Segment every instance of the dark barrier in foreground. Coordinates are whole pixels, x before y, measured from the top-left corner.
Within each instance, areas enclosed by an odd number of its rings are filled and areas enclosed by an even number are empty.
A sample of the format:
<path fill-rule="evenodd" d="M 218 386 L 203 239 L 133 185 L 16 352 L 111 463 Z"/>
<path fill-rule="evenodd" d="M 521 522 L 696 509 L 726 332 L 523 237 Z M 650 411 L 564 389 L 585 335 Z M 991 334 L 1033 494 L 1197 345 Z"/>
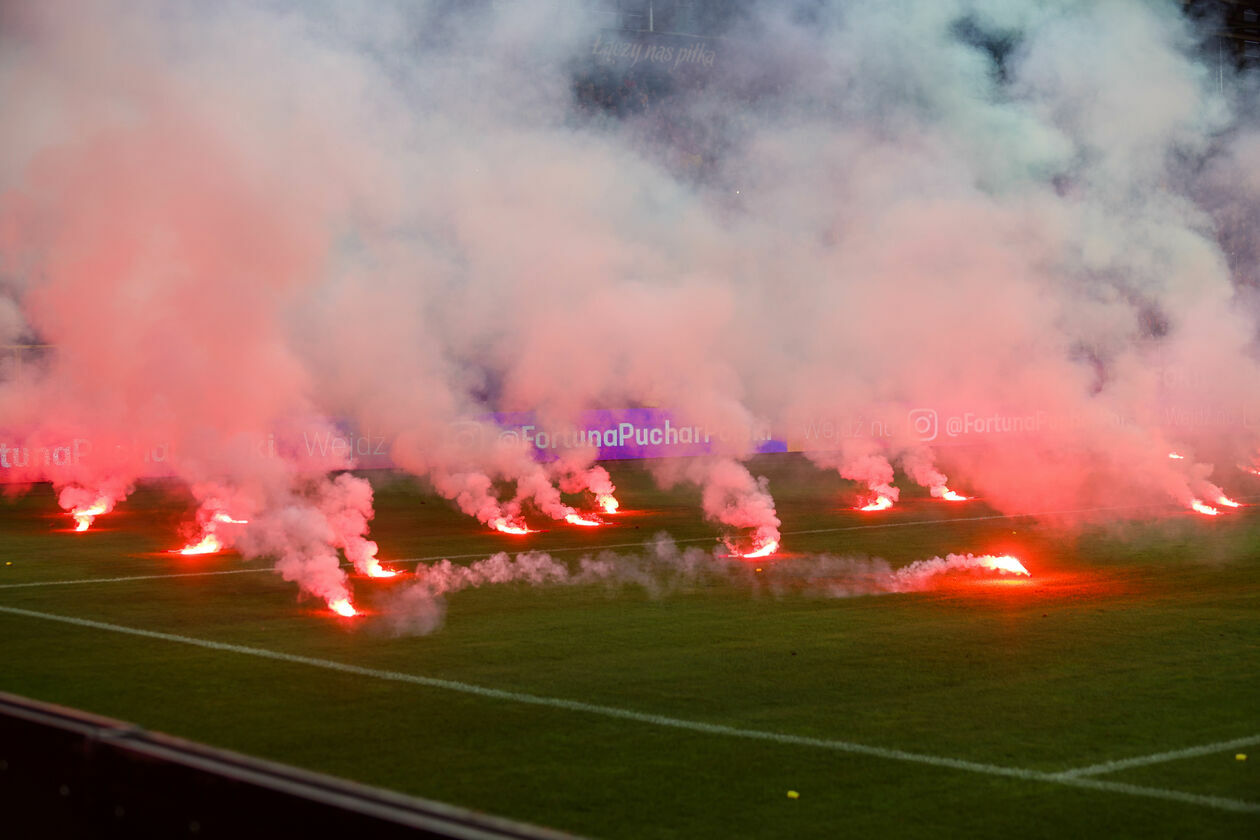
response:
<path fill-rule="evenodd" d="M 0 836 L 10 838 L 93 837 L 230 837 L 463 838 L 467 840 L 561 840 L 565 835 L 204 746 L 74 710 L 0 693 Z"/>

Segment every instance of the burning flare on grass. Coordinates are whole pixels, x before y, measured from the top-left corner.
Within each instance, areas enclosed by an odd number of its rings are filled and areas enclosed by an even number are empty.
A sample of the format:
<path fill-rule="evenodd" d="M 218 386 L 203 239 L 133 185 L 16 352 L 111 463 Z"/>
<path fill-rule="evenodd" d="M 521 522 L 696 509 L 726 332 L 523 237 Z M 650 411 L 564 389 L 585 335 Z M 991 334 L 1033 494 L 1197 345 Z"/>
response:
<path fill-rule="evenodd" d="M 1174 460 L 1184 460 L 1185 456 L 1177 452 L 1171 452 L 1168 454 L 1168 458 Z"/>
<path fill-rule="evenodd" d="M 892 507 L 894 503 L 892 499 L 885 495 L 878 495 L 875 500 L 863 506 L 859 506 L 855 509 L 862 511 L 880 511 L 888 509 Z"/>
<path fill-rule="evenodd" d="M 587 527 L 597 527 L 606 524 L 597 519 L 584 517 L 575 511 L 565 515 L 564 519 L 567 523 Z"/>
<path fill-rule="evenodd" d="M 216 553 L 222 550 L 223 546 L 219 539 L 211 533 L 207 533 L 199 542 L 187 546 L 174 552 L 183 555 L 200 555 Z"/>
<path fill-rule="evenodd" d="M 771 540 L 764 545 L 752 551 L 737 555 L 744 559 L 755 559 L 769 556 L 775 553 L 780 545 L 777 540 Z"/>
<path fill-rule="evenodd" d="M 216 553 L 223 550 L 225 546 L 224 542 L 215 534 L 216 527 L 221 524 L 243 525 L 248 524 L 248 520 L 237 519 L 222 511 L 217 511 L 210 516 L 203 527 L 204 534 L 198 542 L 188 544 L 184 548 L 171 552 L 183 555 L 202 555 Z"/>
<path fill-rule="evenodd" d="M 1189 506 L 1198 513 L 1209 516 L 1215 516 L 1219 514 L 1219 511 L 1215 508 L 1198 499 L 1193 499 Z"/>
<path fill-rule="evenodd" d="M 753 535 L 752 548 L 745 550 L 737 548 L 731 537 L 724 537 L 723 541 L 732 556 L 743 559 L 754 559 L 767 557 L 772 555 L 778 550 L 780 543 L 776 535 L 761 533 Z"/>
<path fill-rule="evenodd" d="M 521 520 L 509 520 L 503 517 L 499 517 L 491 521 L 490 524 L 493 529 L 502 533 L 516 535 L 522 535 L 533 533 Z"/>
<path fill-rule="evenodd" d="M 398 574 L 397 570 L 389 569 L 382 566 L 377 558 L 369 557 L 365 564 L 365 573 L 368 577 L 375 578 L 391 578 Z"/>
<path fill-rule="evenodd" d="M 352 617 L 358 615 L 357 611 L 348 599 L 344 598 L 330 601 L 328 605 L 331 610 L 342 617 Z"/>
<path fill-rule="evenodd" d="M 1031 577 L 1030 573 L 1016 557 L 1009 555 L 1003 555 L 997 556 L 988 555 L 977 558 L 981 567 L 1001 572 Z"/>
<path fill-rule="evenodd" d="M 1260 468 L 1254 466 L 1239 464 L 1238 468 L 1243 471 L 1252 475 L 1260 476 Z"/>
<path fill-rule="evenodd" d="M 604 513 L 609 514 L 614 514 L 618 512 L 619 508 L 619 502 L 612 494 L 598 494 L 596 497 L 596 502 Z"/>
<path fill-rule="evenodd" d="M 81 506 L 74 509 L 71 514 L 76 522 L 76 532 L 87 531 L 96 517 L 109 511 L 109 505 L 107 500 L 103 498 L 88 506 Z"/>
<path fill-rule="evenodd" d="M 991 571 L 1006 575 L 1031 577 L 1030 573 L 1017 558 L 1011 555 L 995 555 L 949 554 L 945 556 L 916 561 L 879 579 L 875 591 L 905 592 L 920 591 L 932 588 L 943 576 L 974 571 Z"/>
<path fill-rule="evenodd" d="M 941 487 L 939 494 L 933 487 L 933 495 L 947 501 L 966 501 L 971 499 L 946 487 Z"/>
<path fill-rule="evenodd" d="M 1227 507 L 1234 508 L 1241 507 L 1241 504 L 1229 498 L 1223 494 L 1221 494 L 1216 498 L 1216 503 Z"/>

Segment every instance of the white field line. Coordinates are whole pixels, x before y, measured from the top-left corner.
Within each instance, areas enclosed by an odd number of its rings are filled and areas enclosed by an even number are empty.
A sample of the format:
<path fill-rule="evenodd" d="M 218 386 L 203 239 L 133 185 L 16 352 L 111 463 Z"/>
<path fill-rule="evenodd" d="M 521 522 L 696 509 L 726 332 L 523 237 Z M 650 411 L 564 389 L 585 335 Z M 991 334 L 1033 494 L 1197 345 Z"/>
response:
<path fill-rule="evenodd" d="M 129 581 L 229 575 L 257 573 L 265 571 L 274 572 L 274 568 L 268 567 L 185 573 L 171 573 L 83 579 L 42 581 L 6 584 L 0 584 L 0 589 L 15 589 L 48 586 L 58 586 L 82 584 L 123 582 Z"/>
<path fill-rule="evenodd" d="M 876 523 L 821 529 L 815 529 L 783 532 L 782 536 L 805 535 L 891 528 L 1026 518 L 1159 507 L 1167 509 L 1171 505 L 1143 505 L 1139 506 L 1117 506 L 1018 514 L 999 514 L 971 517 Z M 253 568 L 200 572 L 159 574 L 0 584 L 0 590 L 9 589 L 85 584 L 93 584 L 176 578 L 260 573 L 275 571 L 270 566 Z M 520 553 L 535 551 L 551 554 L 584 552 L 593 554 L 607 550 L 644 548 L 648 541 L 592 546 L 521 549 L 507 553 Z M 483 558 L 497 552 L 483 552 L 440 555 L 384 561 L 392 565 L 433 562 L 442 560 L 475 559 Z M 673 540 L 677 544 L 708 542 L 718 543 L 717 537 L 699 537 Z M 1260 496 L 1238 497 L 1250 502 Z M 352 566 L 347 562 L 342 562 L 343 567 Z"/>
<path fill-rule="evenodd" d="M 736 727 L 670 717 L 615 707 L 491 688 L 457 681 L 358 666 L 327 660 L 66 616 L 0 605 L 0 613 L 63 623 L 71 625 L 312 667 L 370 678 L 422 686 L 503 701 L 594 715 L 683 731 L 819 749 L 995 776 L 1152 798 L 1241 813 L 1260 813 L 1260 803 L 1100 780 L 983 763 L 843 741 Z"/>
<path fill-rule="evenodd" d="M 1110 773 L 1132 768 L 1197 757 L 1260 744 L 1260 734 L 1235 739 L 1149 755 L 1111 761 L 1064 771 L 1054 775 L 1063 778 L 1076 778 Z"/>

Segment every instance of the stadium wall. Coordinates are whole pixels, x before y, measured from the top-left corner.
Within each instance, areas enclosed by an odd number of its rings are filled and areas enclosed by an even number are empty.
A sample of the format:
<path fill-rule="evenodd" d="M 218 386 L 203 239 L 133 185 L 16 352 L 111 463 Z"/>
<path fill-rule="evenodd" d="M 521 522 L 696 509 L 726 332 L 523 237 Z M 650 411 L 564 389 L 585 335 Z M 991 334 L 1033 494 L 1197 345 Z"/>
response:
<path fill-rule="evenodd" d="M 0 834 L 7 837 L 164 837 L 235 838 L 250 837 L 459 838 L 463 840 L 563 840 L 570 835 L 490 817 L 439 803 L 368 787 L 147 731 L 128 724 L 0 692 Z"/>

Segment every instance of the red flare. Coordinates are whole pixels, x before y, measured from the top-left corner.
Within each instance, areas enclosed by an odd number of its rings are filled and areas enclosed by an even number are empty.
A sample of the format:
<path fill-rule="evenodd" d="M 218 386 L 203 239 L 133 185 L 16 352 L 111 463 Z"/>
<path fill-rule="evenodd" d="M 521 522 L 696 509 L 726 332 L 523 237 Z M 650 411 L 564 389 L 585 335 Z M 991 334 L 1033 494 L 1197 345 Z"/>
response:
<path fill-rule="evenodd" d="M 336 600 L 329 601 L 328 605 L 331 610 L 342 617 L 352 617 L 357 615 L 357 611 L 348 599 L 344 598 Z"/>
<path fill-rule="evenodd" d="M 1172 452 L 1168 453 L 1168 459 L 1179 460 L 1184 460 L 1185 456 L 1177 452 Z"/>
<path fill-rule="evenodd" d="M 962 495 L 946 487 L 940 492 L 938 497 L 947 501 L 965 501 L 970 500 L 970 498 Z"/>
<path fill-rule="evenodd" d="M 1233 500 L 1222 494 L 1216 500 L 1217 503 L 1221 505 L 1233 508 L 1241 507 L 1241 504 Z"/>
<path fill-rule="evenodd" d="M 597 519 L 589 518 L 584 518 L 579 513 L 574 512 L 566 515 L 564 520 L 570 524 L 588 527 L 597 527 L 605 524 Z"/>
<path fill-rule="evenodd" d="M 745 551 L 737 548 L 731 537 L 724 537 L 723 541 L 730 552 L 730 556 L 743 559 L 756 559 L 771 556 L 778 550 L 780 544 L 778 538 L 762 536 L 763 542 L 754 540 L 753 547 Z"/>
<path fill-rule="evenodd" d="M 212 534 L 206 534 L 198 543 L 192 544 L 173 552 L 183 555 L 200 555 L 216 553 L 222 550 L 222 543 Z"/>
<path fill-rule="evenodd" d="M 212 521 L 216 522 L 234 524 L 248 524 L 248 520 L 236 519 L 227 514 L 222 512 L 219 512 L 213 515 Z"/>
<path fill-rule="evenodd" d="M 894 504 L 892 499 L 887 496 L 879 495 L 874 501 L 862 506 L 854 508 L 861 511 L 881 511 L 891 508 Z"/>
<path fill-rule="evenodd" d="M 744 559 L 752 559 L 770 556 L 776 552 L 779 546 L 778 541 L 772 539 L 759 548 L 749 552 L 736 555 Z"/>
<path fill-rule="evenodd" d="M 614 514 L 618 512 L 619 508 L 619 502 L 612 494 L 598 494 L 595 500 L 605 514 Z"/>
<path fill-rule="evenodd" d="M 1016 557 L 1010 555 L 990 556 L 978 558 L 982 567 L 1001 572 L 1031 577 L 1030 573 Z"/>
<path fill-rule="evenodd" d="M 81 532 L 88 530 L 96 517 L 109 511 L 108 501 L 103 498 L 98 500 L 89 506 L 81 506 L 74 509 L 71 513 L 77 524 L 75 530 Z"/>
<path fill-rule="evenodd" d="M 375 578 L 391 578 L 398 574 L 397 570 L 389 569 L 382 566 L 377 558 L 371 558 L 366 565 L 366 573 L 368 577 Z"/>
<path fill-rule="evenodd" d="M 1209 516 L 1215 516 L 1219 514 L 1218 510 L 1205 503 L 1198 499 L 1193 499 L 1189 506 L 1198 513 Z"/>
<path fill-rule="evenodd" d="M 492 521 L 490 524 L 493 529 L 503 533 L 515 535 L 522 535 L 533 533 L 524 523 L 523 521 L 517 520 L 510 521 L 505 518 L 501 517 Z"/>
<path fill-rule="evenodd" d="M 1260 476 L 1260 468 L 1255 467 L 1247 465 L 1239 464 L 1238 467 L 1241 470 L 1255 476 Z"/>

